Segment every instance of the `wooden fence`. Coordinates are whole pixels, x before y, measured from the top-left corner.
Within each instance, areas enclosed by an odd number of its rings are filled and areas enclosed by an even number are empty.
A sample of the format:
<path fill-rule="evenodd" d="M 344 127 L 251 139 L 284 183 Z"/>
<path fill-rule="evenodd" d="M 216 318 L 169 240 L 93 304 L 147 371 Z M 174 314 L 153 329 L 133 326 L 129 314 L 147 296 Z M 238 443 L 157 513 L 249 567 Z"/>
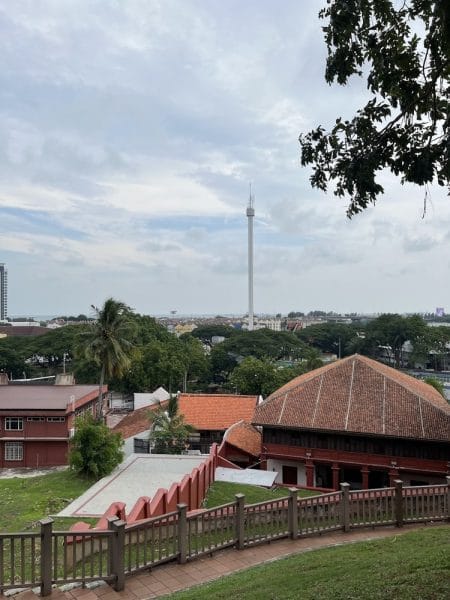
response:
<path fill-rule="evenodd" d="M 391 488 L 351 491 L 347 483 L 341 484 L 341 491 L 305 498 L 298 498 L 298 489 L 291 489 L 287 497 L 245 506 L 245 496 L 237 493 L 235 501 L 218 507 L 188 514 L 186 504 L 178 504 L 176 510 L 157 517 L 141 520 L 129 525 L 114 516 L 109 519 L 108 530 L 100 531 L 91 530 L 71 532 L 52 531 L 52 519 L 41 520 L 41 532 L 0 534 L 0 593 L 7 589 L 33 587 L 40 587 L 41 596 L 49 595 L 53 586 L 75 581 L 84 584 L 91 581 L 103 580 L 112 584 L 117 592 L 124 588 L 126 576 L 169 561 L 187 562 L 230 546 L 240 549 L 280 538 L 297 538 L 339 530 L 348 531 L 355 528 L 394 525 L 400 527 L 407 523 L 450 520 L 450 476 L 446 484 L 404 488 L 400 480 Z"/>

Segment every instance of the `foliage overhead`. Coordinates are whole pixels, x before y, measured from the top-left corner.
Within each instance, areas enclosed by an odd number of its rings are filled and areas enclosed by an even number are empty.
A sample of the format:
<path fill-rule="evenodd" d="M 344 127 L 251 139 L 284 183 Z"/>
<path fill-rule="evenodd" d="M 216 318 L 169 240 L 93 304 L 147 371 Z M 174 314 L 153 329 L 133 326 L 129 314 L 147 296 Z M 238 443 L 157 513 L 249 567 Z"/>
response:
<path fill-rule="evenodd" d="M 385 191 L 376 176 L 385 168 L 400 178 L 402 183 L 409 182 L 423 186 L 436 182 L 442 186 L 450 184 L 449 110 L 450 104 L 450 4 L 447 0 L 412 0 L 403 3 L 390 0 L 329 0 L 327 6 L 318 15 L 327 22 L 323 29 L 328 52 L 325 75 L 326 82 L 346 85 L 354 74 L 366 78 L 370 99 L 350 121 L 339 116 L 329 133 L 321 126 L 300 136 L 301 165 L 312 165 L 313 171 L 310 180 L 313 187 L 326 191 L 330 182 L 335 184 L 334 192 L 338 197 L 348 196 L 350 200 L 347 213 L 349 217 L 361 212 Z"/>
<path fill-rule="evenodd" d="M 123 453 L 122 449 L 123 441 L 121 434 L 112 432 L 107 426 L 93 419 L 92 415 L 87 415 L 76 420 L 76 424 L 75 433 L 70 443 L 69 462 L 71 468 L 79 474 L 89 478 L 99 479 L 110 473 L 123 459 Z"/>

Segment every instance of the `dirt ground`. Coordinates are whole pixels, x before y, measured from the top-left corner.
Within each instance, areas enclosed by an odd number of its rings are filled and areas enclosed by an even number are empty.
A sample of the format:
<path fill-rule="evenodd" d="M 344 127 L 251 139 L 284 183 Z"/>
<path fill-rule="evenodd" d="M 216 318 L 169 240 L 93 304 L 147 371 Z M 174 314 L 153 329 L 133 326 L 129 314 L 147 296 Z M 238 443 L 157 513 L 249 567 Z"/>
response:
<path fill-rule="evenodd" d="M 25 478 L 34 477 L 38 476 L 45 475 L 52 472 L 65 470 L 68 469 L 68 466 L 59 466 L 55 467 L 50 467 L 41 469 L 21 468 L 8 468 L 0 469 L 0 479 L 7 479 L 16 477 L 19 478 Z"/>

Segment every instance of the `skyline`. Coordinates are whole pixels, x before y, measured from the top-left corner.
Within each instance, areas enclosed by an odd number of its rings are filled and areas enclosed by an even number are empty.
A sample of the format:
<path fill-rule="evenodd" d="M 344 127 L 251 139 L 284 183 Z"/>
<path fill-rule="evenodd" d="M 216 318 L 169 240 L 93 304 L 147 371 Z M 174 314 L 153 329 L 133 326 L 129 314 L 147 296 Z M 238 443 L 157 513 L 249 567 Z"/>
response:
<path fill-rule="evenodd" d="M 349 221 L 345 215 L 348 202 L 309 188 L 309 169 L 301 169 L 298 135 L 322 123 L 327 129 L 338 116 L 350 117 L 366 95 L 364 80 L 354 80 L 348 87 L 328 86 L 323 79 L 326 51 L 317 14 L 324 0 L 303 4 L 286 0 L 282 8 L 272 0 L 225 3 L 169 0 L 165 2 L 70 0 L 63 5 L 46 0 L 38 5 L 0 1 L 1 64 L 0 125 L 0 263 L 6 263 L 9 274 L 9 314 L 87 314 L 91 304 L 100 305 L 108 295 L 124 301 L 142 314 L 168 314 L 173 308 L 184 314 L 244 314 L 247 310 L 247 221 L 248 183 L 252 182 L 256 212 L 254 227 L 254 314 L 320 309 L 341 312 L 433 312 L 439 305 L 447 308 L 450 291 L 450 204 L 444 188 L 431 187 L 427 213 L 422 220 L 424 189 L 403 185 L 383 174 L 386 193 L 381 202 Z"/>

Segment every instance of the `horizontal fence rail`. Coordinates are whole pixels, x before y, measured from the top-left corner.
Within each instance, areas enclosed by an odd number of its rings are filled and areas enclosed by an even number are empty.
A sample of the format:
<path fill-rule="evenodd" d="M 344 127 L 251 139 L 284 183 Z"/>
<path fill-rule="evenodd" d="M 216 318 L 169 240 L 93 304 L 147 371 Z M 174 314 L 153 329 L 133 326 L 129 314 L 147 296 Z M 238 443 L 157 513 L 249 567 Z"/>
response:
<path fill-rule="evenodd" d="M 349 511 L 350 527 L 359 527 L 394 524 L 396 520 L 395 506 L 396 488 L 387 488 L 383 489 L 349 491 Z"/>
<path fill-rule="evenodd" d="M 289 536 L 289 508 L 290 498 L 284 498 L 248 505 L 244 507 L 244 545 L 250 545 L 268 541 Z"/>
<path fill-rule="evenodd" d="M 436 519 L 437 520 L 448 518 L 450 514 L 450 487 L 439 485 L 431 485 L 429 486 L 407 487 L 402 489 L 403 503 L 403 520 L 406 522 L 422 522 Z"/>
<path fill-rule="evenodd" d="M 355 528 L 394 525 L 400 527 L 405 523 L 450 520 L 450 476 L 445 485 L 404 487 L 402 481 L 396 481 L 394 487 L 365 490 L 350 490 L 349 484 L 342 482 L 340 491 L 299 499 L 297 489 L 290 489 L 288 497 L 247 505 L 243 494 L 237 494 L 235 501 L 212 509 L 195 511 L 188 515 L 186 504 L 177 504 L 177 510 L 158 517 L 140 520 L 130 526 L 116 517 L 108 519 L 108 530 L 66 531 L 52 531 L 52 519 L 42 519 L 40 532 L 11 533 L 0 534 L 0 593 L 8 589 L 40 587 L 41 596 L 50 595 L 53 585 L 74 582 L 84 585 L 89 582 L 103 580 L 112 584 L 117 591 L 123 590 L 127 576 L 169 561 L 185 562 L 230 546 L 240 549 L 280 538 L 295 538 L 338 530 L 348 531 Z"/>
<path fill-rule="evenodd" d="M 333 492 L 324 495 L 299 499 L 298 502 L 298 531 L 300 535 L 310 535 L 316 533 L 321 533 L 342 528 L 341 506 L 342 492 Z"/>
<path fill-rule="evenodd" d="M 234 545 L 236 542 L 236 503 L 233 502 L 191 515 L 187 519 L 187 528 L 185 541 L 187 545 L 187 559 L 191 559 L 205 554 L 209 554 L 220 549 Z"/>

